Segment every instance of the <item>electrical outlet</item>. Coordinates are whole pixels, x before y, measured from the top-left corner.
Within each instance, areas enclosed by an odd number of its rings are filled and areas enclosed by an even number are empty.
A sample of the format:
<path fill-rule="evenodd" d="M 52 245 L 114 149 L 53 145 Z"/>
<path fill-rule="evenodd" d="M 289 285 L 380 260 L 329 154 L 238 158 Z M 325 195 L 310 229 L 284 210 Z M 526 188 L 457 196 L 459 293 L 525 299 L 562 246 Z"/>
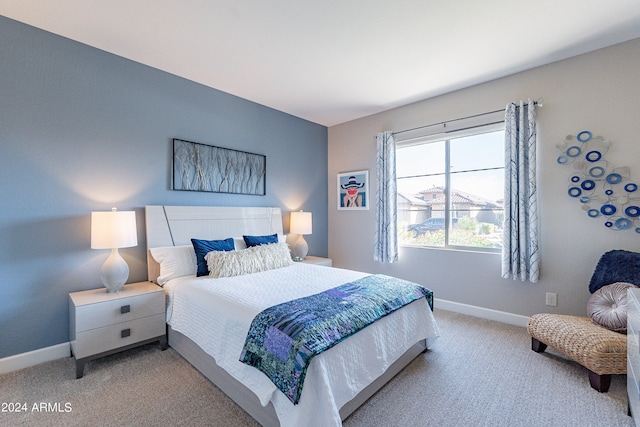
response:
<path fill-rule="evenodd" d="M 557 306 L 557 293 L 553 293 L 547 292 L 546 295 L 546 305 L 549 306 Z"/>

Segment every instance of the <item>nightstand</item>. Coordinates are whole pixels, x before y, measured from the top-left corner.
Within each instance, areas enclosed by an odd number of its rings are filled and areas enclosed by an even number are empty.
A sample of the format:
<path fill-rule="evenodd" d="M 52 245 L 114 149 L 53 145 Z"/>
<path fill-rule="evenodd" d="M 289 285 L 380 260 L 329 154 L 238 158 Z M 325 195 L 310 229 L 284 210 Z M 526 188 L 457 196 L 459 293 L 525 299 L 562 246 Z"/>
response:
<path fill-rule="evenodd" d="M 107 293 L 105 288 L 69 293 L 69 311 L 71 350 L 76 362 L 76 378 L 83 377 L 85 362 L 158 340 L 163 351 L 167 348 L 165 317 L 165 294 L 163 289 L 149 281 L 125 285 L 120 293 Z"/>
<path fill-rule="evenodd" d="M 627 290 L 628 299 L 627 306 L 627 384 L 628 412 L 632 417 L 636 426 L 640 425 L 640 353 L 639 349 L 640 339 L 640 289 L 633 287 Z"/>
<path fill-rule="evenodd" d="M 304 263 L 313 264 L 332 267 L 332 260 L 328 258 L 319 257 L 315 256 L 306 256 L 302 262 Z"/>

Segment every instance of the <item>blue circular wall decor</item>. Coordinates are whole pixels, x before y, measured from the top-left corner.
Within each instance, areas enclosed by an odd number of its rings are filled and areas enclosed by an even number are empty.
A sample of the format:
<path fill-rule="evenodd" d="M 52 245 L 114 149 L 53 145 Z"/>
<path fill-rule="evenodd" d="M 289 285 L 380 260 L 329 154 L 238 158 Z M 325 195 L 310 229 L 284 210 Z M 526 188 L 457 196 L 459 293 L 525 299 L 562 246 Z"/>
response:
<path fill-rule="evenodd" d="M 568 196 L 580 202 L 582 211 L 586 213 L 588 217 L 600 220 L 605 227 L 611 230 L 631 230 L 640 235 L 640 194 L 637 181 L 631 180 L 629 167 L 615 167 L 604 158 L 610 146 L 610 142 L 600 136 L 594 137 L 592 132 L 585 130 L 575 135 L 568 135 L 562 143 L 556 145 L 560 152 L 557 161 L 559 165 L 572 165 L 573 170 L 569 176 Z"/>

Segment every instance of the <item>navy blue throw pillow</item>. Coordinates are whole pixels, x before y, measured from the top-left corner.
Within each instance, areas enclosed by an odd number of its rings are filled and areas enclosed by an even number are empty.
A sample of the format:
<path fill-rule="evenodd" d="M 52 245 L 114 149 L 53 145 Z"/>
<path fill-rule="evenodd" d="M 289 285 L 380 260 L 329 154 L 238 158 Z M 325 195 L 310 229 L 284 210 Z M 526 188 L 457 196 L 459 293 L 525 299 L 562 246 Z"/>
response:
<path fill-rule="evenodd" d="M 602 287 L 617 282 L 628 282 L 640 287 L 640 253 L 623 250 L 612 250 L 602 255 L 593 274 L 589 285 L 589 289 L 592 294 Z"/>
<path fill-rule="evenodd" d="M 209 274 L 207 263 L 204 257 L 208 252 L 215 251 L 230 251 L 234 250 L 234 242 L 232 237 L 224 240 L 205 240 L 195 239 L 191 239 L 196 254 L 197 264 L 197 276 L 204 276 Z"/>
<path fill-rule="evenodd" d="M 278 243 L 278 237 L 276 233 L 272 235 L 258 236 L 251 236 L 243 235 L 243 238 L 247 247 L 257 246 L 261 245 L 274 243 Z"/>

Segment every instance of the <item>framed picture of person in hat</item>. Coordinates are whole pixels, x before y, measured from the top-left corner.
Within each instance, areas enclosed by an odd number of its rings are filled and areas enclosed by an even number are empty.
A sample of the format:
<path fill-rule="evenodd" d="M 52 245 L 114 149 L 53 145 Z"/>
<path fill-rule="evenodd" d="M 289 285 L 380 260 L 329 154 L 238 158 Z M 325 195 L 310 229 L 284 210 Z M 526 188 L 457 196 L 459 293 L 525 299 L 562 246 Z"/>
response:
<path fill-rule="evenodd" d="M 337 175 L 338 210 L 365 210 L 369 209 L 369 194 L 368 171 L 361 171 L 342 173 Z"/>

